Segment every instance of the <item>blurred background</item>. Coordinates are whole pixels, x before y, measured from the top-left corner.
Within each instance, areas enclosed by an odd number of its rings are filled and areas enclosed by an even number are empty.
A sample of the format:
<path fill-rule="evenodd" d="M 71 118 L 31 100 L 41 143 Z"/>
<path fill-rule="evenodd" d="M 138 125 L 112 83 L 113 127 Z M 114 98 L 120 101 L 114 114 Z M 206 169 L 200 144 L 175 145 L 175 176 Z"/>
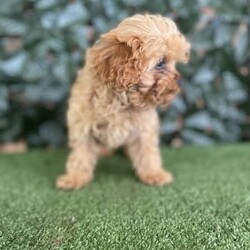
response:
<path fill-rule="evenodd" d="M 21 151 L 31 147 L 45 147 L 54 148 L 66 145 L 65 111 L 70 88 L 78 70 L 83 65 L 85 51 L 95 40 L 99 35 L 113 27 L 121 20 L 136 13 L 158 13 L 171 18 L 177 23 L 180 29 L 191 41 L 192 47 L 191 62 L 187 65 L 178 65 L 182 75 L 181 83 L 183 91 L 174 101 L 168 110 L 160 109 L 161 125 L 161 138 L 162 144 L 178 147 L 186 144 L 205 145 L 212 145 L 218 143 L 230 143 L 250 140 L 250 101 L 249 97 L 250 83 L 250 0 L 188 0 L 101 0 L 0 0 L 0 146 L 0 151 Z"/>

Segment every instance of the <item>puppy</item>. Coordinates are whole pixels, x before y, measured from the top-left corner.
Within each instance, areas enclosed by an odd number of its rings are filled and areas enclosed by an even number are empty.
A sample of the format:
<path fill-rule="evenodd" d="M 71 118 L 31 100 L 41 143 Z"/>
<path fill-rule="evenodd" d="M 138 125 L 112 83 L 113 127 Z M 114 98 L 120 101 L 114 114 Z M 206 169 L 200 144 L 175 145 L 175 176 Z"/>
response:
<path fill-rule="evenodd" d="M 179 74 L 175 67 L 176 62 L 186 63 L 189 58 L 190 45 L 178 29 L 173 21 L 164 16 L 148 15 L 137 15 L 127 18 L 111 31 L 101 36 L 94 46 L 87 51 L 85 67 L 80 71 L 72 88 L 67 117 L 69 137 L 69 144 L 71 151 L 66 164 L 66 173 L 58 178 L 56 184 L 59 189 L 78 189 L 90 183 L 94 176 L 94 169 L 99 156 L 117 148 L 123 146 L 131 160 L 137 176 L 144 184 L 161 186 L 172 182 L 172 175 L 163 168 L 159 147 L 159 120 L 157 114 L 156 107 L 160 105 L 168 105 L 180 89 L 178 85 Z"/>

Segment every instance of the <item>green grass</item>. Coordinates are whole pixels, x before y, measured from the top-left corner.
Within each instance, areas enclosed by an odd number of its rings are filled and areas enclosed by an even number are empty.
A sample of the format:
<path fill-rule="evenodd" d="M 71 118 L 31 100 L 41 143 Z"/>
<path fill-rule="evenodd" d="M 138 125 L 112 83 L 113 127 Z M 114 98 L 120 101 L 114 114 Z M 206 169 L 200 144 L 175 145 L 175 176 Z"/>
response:
<path fill-rule="evenodd" d="M 120 155 L 115 156 L 101 160 L 98 166 L 94 182 L 82 190 L 71 192 L 57 191 L 54 186 L 54 181 L 57 175 L 63 172 L 64 164 L 67 155 L 66 151 L 47 152 L 43 151 L 33 151 L 19 155 L 0 155 L 0 249 L 91 249 L 140 249 L 144 250 L 161 249 L 250 249 L 250 144 L 237 145 L 218 146 L 211 148 L 200 148 L 196 147 L 176 149 L 163 149 L 162 153 L 166 167 L 175 175 L 175 183 L 168 187 L 159 188 L 145 186 L 137 181 L 127 159 Z"/>

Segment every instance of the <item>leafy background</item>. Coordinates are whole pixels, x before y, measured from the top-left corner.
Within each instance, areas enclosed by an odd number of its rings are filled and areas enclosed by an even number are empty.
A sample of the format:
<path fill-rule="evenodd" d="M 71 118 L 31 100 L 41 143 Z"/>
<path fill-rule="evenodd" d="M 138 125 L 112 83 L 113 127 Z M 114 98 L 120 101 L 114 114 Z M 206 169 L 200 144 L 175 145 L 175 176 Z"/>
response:
<path fill-rule="evenodd" d="M 179 27 L 188 37 L 192 44 L 192 51 L 191 62 L 187 65 L 178 67 L 183 76 L 181 82 L 183 93 L 176 99 L 168 110 L 159 110 L 162 123 L 161 136 L 163 143 L 178 146 L 185 144 L 209 145 L 220 142 L 233 142 L 245 140 L 250 140 L 249 96 L 250 68 L 250 4 L 249 0 L 231 0 L 227 1 L 215 0 L 164 0 L 147 1 L 143 0 L 83 0 L 0 0 L 0 133 L 0 143 L 23 139 L 30 146 L 50 146 L 57 147 L 66 143 L 65 112 L 69 90 L 77 71 L 84 62 L 84 53 L 87 47 L 93 43 L 100 33 L 104 32 L 113 27 L 122 19 L 135 13 L 142 12 L 159 13 L 172 18 L 176 21 Z"/>

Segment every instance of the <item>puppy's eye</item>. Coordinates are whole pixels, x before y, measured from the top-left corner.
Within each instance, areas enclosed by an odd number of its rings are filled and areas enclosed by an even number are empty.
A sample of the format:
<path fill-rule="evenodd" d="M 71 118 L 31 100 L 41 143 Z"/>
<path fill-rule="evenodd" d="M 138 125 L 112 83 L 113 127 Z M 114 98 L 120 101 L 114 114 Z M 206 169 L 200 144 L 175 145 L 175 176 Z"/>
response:
<path fill-rule="evenodd" d="M 165 63 L 165 59 L 162 59 L 155 65 L 155 69 L 160 70 L 164 68 L 166 61 Z"/>

